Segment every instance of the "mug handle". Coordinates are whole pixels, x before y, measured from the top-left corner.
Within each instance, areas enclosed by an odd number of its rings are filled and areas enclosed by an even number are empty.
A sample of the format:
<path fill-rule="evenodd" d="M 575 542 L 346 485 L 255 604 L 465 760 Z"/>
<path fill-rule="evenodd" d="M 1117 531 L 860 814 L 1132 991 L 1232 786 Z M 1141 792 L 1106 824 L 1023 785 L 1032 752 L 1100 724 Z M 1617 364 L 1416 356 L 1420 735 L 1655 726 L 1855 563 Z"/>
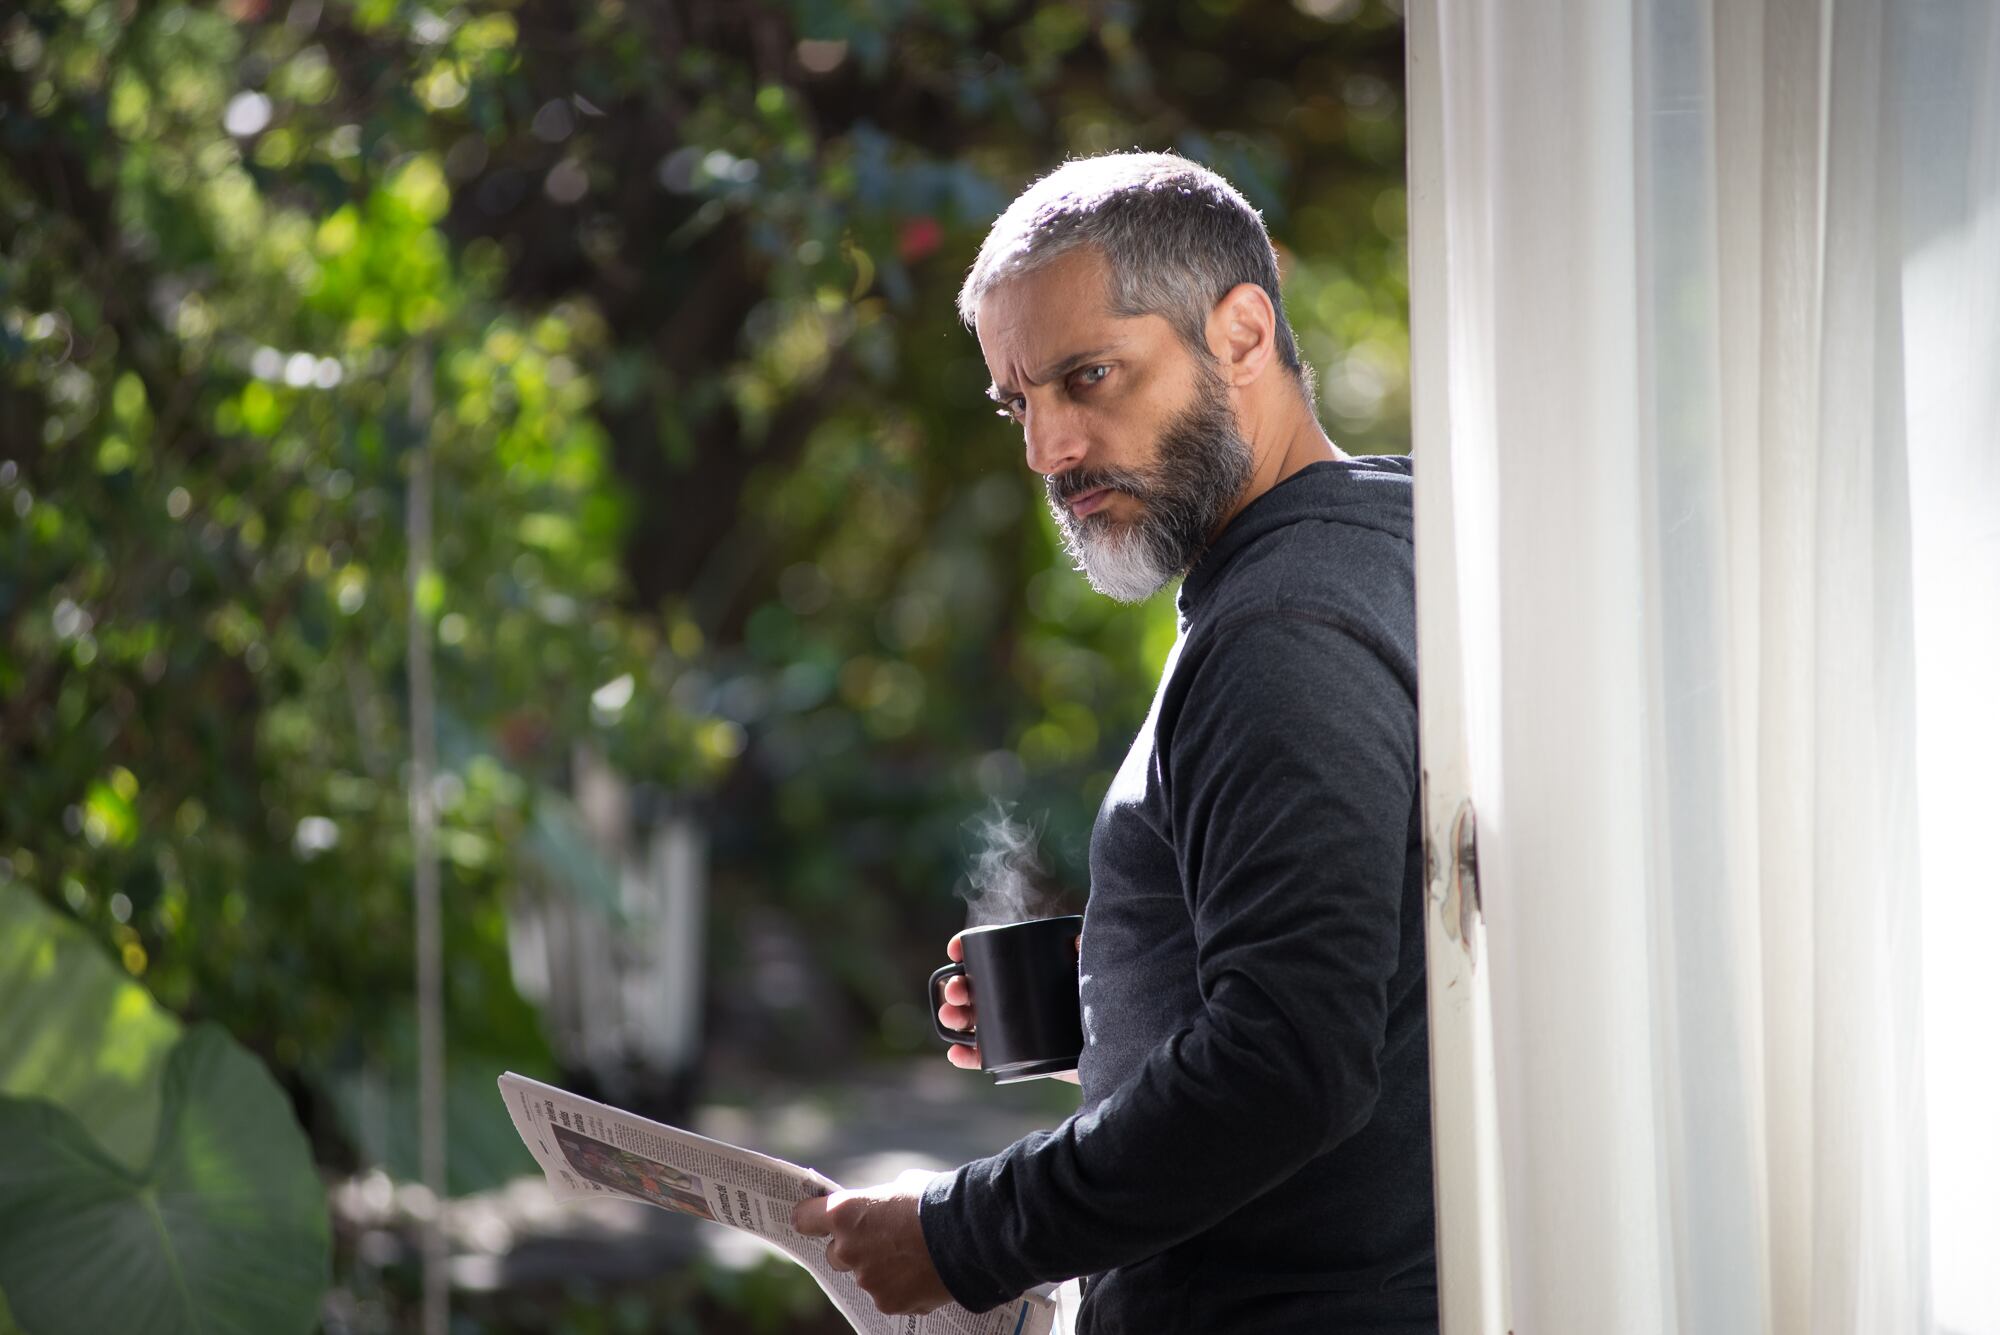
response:
<path fill-rule="evenodd" d="M 939 968 L 931 975 L 929 985 L 930 1013 L 934 1028 L 939 1037 L 948 1044 L 968 1044 L 975 1040 L 976 1030 L 955 1030 L 945 1027 L 936 1015 L 943 1002 L 942 985 L 951 978 L 965 976 L 964 964 L 954 962 Z"/>

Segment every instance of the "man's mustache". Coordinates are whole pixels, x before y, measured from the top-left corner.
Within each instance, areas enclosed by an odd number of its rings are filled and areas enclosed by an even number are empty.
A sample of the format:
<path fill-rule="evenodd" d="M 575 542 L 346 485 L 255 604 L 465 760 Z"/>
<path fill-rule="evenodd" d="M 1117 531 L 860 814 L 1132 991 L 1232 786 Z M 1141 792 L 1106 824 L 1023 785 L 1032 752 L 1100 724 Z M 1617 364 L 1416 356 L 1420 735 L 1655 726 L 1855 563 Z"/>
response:
<path fill-rule="evenodd" d="M 1077 470 L 1046 478 L 1046 486 L 1051 502 L 1064 509 L 1077 497 L 1094 490 L 1109 489 L 1122 492 L 1138 500 L 1146 499 L 1149 489 L 1143 476 L 1123 470 Z"/>

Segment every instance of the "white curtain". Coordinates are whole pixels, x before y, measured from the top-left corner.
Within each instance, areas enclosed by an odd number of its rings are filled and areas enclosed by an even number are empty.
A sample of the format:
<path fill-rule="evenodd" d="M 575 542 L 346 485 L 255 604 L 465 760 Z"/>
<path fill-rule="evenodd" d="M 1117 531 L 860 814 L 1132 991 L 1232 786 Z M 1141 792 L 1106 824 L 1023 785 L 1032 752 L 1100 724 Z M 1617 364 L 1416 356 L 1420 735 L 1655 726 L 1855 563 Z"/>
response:
<path fill-rule="evenodd" d="M 1412 0 L 1410 21 L 1413 342 L 1427 793 L 1433 847 L 1432 1000 L 1446 1330 L 1471 1331 L 2000 1335 L 2000 1008 L 1986 970 L 2000 947 L 2000 18 L 1990 0 Z M 1454 824 L 1467 804 L 1476 815 L 1480 916 L 1449 912 Z"/>

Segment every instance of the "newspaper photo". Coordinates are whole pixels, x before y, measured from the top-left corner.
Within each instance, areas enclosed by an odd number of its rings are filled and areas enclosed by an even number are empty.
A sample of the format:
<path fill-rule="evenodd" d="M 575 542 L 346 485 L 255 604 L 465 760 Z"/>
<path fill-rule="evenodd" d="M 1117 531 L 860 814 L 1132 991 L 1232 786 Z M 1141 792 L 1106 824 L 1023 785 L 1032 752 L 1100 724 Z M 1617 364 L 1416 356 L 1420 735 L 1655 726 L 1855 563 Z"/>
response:
<path fill-rule="evenodd" d="M 826 1239 L 801 1235 L 790 1226 L 791 1209 L 799 1200 L 840 1190 L 839 1185 L 811 1169 L 639 1117 L 509 1072 L 498 1083 L 516 1130 L 543 1171 L 553 1195 L 560 1201 L 617 1195 L 753 1234 L 802 1264 L 853 1328 L 862 1335 L 1050 1335 L 1057 1308 L 1050 1294 L 1036 1291 L 979 1316 L 953 1303 L 923 1316 L 884 1316 L 848 1273 L 834 1270 L 825 1260 Z"/>

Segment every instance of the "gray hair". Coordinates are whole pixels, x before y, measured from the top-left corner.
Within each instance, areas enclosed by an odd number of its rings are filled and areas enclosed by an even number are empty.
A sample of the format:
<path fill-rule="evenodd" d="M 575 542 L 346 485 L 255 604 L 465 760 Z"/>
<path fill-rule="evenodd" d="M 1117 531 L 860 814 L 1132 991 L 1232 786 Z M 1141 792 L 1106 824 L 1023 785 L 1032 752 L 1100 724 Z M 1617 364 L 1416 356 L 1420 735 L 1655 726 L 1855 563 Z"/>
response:
<path fill-rule="evenodd" d="M 1072 160 L 1034 182 L 995 220 L 960 291 L 957 308 L 968 327 L 976 328 L 978 308 L 988 291 L 1001 281 L 1033 271 L 1077 247 L 1094 247 L 1108 260 L 1111 311 L 1119 317 L 1159 314 L 1198 358 L 1211 361 L 1205 324 L 1217 301 L 1242 282 L 1263 287 L 1276 312 L 1275 342 L 1279 361 L 1298 378 L 1310 397 L 1310 382 L 1282 305 L 1277 257 L 1258 211 L 1221 175 L 1173 153 L 1125 152 Z"/>

